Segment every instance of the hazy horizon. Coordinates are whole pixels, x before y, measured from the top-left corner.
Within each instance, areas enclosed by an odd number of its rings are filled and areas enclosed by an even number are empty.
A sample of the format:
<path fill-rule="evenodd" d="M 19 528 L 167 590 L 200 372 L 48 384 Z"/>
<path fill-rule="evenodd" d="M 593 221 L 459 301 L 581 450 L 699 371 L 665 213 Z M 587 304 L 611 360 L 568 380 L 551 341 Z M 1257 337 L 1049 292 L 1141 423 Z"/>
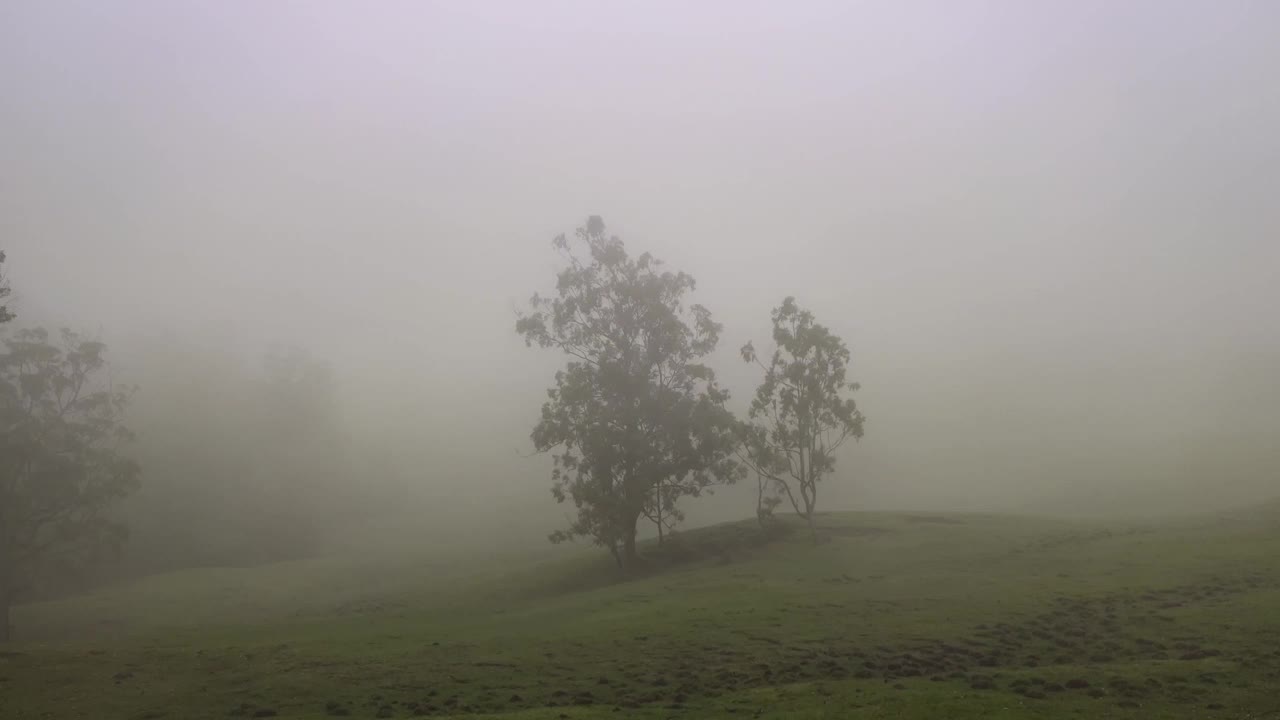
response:
<path fill-rule="evenodd" d="M 547 461 L 524 457 L 545 390 L 564 358 L 525 346 L 514 330 L 515 313 L 534 292 L 552 290 L 558 260 L 549 241 L 598 213 L 635 253 L 646 251 L 698 279 L 695 295 L 725 327 L 713 364 L 739 410 L 760 379 L 736 354 L 745 341 L 767 341 L 769 309 L 791 294 L 850 345 L 868 431 L 824 484 L 824 510 L 896 508 L 1057 512 L 1184 512 L 1251 502 L 1276 494 L 1280 343 L 1276 188 L 1280 188 L 1280 5 L 1262 2 L 902 3 L 174 3 L 9 2 L 0 13 L 0 234 L 19 324 L 69 325 L 108 342 L 116 376 L 141 385 L 140 414 L 204 375 L 182 371 L 158 379 L 154 369 L 182 355 L 197 368 L 254 367 L 271 347 L 301 346 L 333 367 L 346 430 L 365 455 L 388 459 L 410 496 L 459 518 L 504 518 L 521 511 L 520 530 L 552 531 L 564 510 L 550 498 Z M 751 516 L 742 491 L 691 503 L 690 521 Z"/>

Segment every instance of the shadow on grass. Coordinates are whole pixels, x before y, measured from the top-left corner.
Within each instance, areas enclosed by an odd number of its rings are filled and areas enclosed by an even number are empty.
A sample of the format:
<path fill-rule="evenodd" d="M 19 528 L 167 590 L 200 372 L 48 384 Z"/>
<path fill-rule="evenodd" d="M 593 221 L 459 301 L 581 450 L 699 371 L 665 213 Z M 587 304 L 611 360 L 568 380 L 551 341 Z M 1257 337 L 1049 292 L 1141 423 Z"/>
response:
<path fill-rule="evenodd" d="M 802 526 L 797 522 L 779 520 L 762 527 L 757 521 L 745 521 L 669 534 L 660 545 L 655 538 L 641 542 L 638 548 L 639 557 L 636 565 L 624 572 L 607 553 L 580 563 L 541 587 L 546 594 L 579 592 L 650 577 L 677 569 L 694 566 L 727 564 L 747 559 L 768 545 L 789 538 Z"/>

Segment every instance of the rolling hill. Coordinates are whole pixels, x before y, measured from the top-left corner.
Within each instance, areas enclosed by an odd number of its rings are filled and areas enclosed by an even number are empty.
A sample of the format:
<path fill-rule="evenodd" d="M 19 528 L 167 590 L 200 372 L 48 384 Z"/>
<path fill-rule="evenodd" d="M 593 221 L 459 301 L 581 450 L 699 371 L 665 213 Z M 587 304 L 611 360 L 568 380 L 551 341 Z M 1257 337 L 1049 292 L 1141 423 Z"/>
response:
<path fill-rule="evenodd" d="M 640 577 L 621 579 L 601 553 L 538 548 L 480 559 L 447 555 L 366 553 L 254 568 L 191 570 L 108 588 L 85 596 L 19 607 L 14 618 L 21 640 L 0 650 L 0 718 L 465 717 L 540 719 L 611 717 L 666 718 L 1213 718 L 1280 717 L 1280 526 L 1258 510 L 1238 516 L 1106 524 L 1024 516 L 881 513 L 827 514 L 820 518 L 823 541 L 815 545 L 788 520 L 767 534 L 751 522 L 691 530 L 645 552 L 650 564 Z"/>

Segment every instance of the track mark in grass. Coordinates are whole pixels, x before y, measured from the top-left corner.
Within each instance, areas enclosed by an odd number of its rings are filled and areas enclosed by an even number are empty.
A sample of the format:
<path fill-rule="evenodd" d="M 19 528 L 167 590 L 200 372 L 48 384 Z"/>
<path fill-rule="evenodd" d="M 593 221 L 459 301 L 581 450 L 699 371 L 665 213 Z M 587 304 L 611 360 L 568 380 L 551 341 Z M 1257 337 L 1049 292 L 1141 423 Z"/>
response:
<path fill-rule="evenodd" d="M 974 675 L 970 677 L 970 681 L 969 688 L 977 690 L 990 690 L 995 689 L 995 685 L 994 681 L 991 677 L 984 675 Z"/>

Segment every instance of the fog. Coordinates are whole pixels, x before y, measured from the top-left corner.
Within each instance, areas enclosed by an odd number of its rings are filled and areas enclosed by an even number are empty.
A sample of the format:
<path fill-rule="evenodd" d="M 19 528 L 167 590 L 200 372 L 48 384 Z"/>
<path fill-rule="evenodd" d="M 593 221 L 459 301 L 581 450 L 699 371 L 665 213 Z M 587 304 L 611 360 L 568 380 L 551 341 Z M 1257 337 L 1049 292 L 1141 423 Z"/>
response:
<path fill-rule="evenodd" d="M 515 314 L 535 291 L 552 291 L 558 263 L 549 240 L 599 213 L 634 252 L 648 251 L 699 281 L 694 297 L 725 327 L 712 363 L 741 411 L 760 377 L 736 355 L 743 342 L 768 339 L 770 309 L 791 294 L 849 343 L 868 434 L 843 451 L 822 508 L 1167 513 L 1243 504 L 1276 494 L 1280 429 L 1279 205 L 1280 171 L 1280 6 L 1265 2 L 353 3 L 29 2 L 0 7 L 0 237 L 20 325 L 73 326 L 109 343 L 113 377 L 141 385 L 131 416 L 145 473 L 137 513 L 207 515 L 211 497 L 236 508 L 236 487 L 293 517 L 326 506 L 325 526 L 420 526 L 541 542 L 567 512 L 550 497 L 548 458 L 533 455 L 528 435 L 562 356 L 526 346 L 514 331 Z M 299 347 L 332 372 L 333 392 L 330 428 L 292 489 L 261 500 L 284 460 L 252 465 L 263 436 L 246 423 L 266 354 Z M 690 503 L 688 524 L 751 516 L 753 488 L 735 488 Z"/>

